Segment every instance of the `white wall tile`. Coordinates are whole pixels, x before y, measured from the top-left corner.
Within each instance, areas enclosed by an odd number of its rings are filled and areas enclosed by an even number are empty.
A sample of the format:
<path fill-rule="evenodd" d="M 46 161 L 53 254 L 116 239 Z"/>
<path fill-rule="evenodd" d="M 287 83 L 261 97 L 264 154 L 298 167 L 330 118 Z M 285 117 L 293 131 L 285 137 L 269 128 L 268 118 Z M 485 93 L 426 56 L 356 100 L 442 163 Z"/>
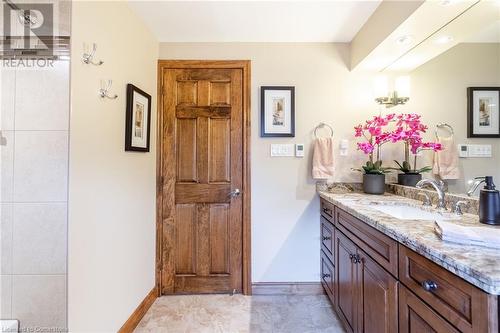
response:
<path fill-rule="evenodd" d="M 39 276 L 37 275 L 13 275 L 12 302 L 12 317 L 20 320 L 21 328 L 37 327 L 54 328 L 66 328 L 66 276 L 52 275 Z"/>
<path fill-rule="evenodd" d="M 1 189 L 0 194 L 0 202 L 11 202 L 13 194 L 13 174 L 14 152 L 14 131 L 2 131 L 0 139 L 3 141 L 4 145 L 0 145 L 0 185 Z"/>
<path fill-rule="evenodd" d="M 12 234 L 13 222 L 13 204 L 0 204 L 0 240 L 1 244 L 0 249 L 1 253 L 0 257 L 1 263 L 1 274 L 12 274 L 12 240 L 13 232 Z"/>
<path fill-rule="evenodd" d="M 0 293 L 1 297 L 0 306 L 1 306 L 0 311 L 0 318 L 5 319 L 11 319 L 11 307 L 12 285 L 12 275 L 0 275 Z"/>
<path fill-rule="evenodd" d="M 41 203 L 35 204 L 15 203 L 13 207 L 13 253 L 12 260 L 13 274 L 66 274 L 67 232 L 67 205 L 64 203 Z"/>
<path fill-rule="evenodd" d="M 15 122 L 15 130 L 66 130 L 70 127 L 68 122 L 69 112 L 69 61 L 54 61 L 54 67 L 50 69 L 32 70 L 18 70 L 16 76 Z"/>
<path fill-rule="evenodd" d="M 14 69 L 6 68 L 0 65 L 0 130 L 14 130 L 14 122 L 15 88 L 15 79 L 16 73 Z"/>
<path fill-rule="evenodd" d="M 68 133 L 64 131 L 16 131 L 15 136 L 14 171 L 14 187 L 13 200 L 17 202 L 36 202 L 67 201 L 67 196 L 68 151 Z"/>

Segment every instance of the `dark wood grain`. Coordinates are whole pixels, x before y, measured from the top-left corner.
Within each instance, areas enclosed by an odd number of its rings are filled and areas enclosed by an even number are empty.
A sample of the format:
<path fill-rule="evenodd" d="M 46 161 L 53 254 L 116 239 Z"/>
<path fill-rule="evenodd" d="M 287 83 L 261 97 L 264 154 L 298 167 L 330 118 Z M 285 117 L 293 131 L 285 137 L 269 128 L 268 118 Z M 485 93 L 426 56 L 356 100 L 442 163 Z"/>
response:
<path fill-rule="evenodd" d="M 398 281 L 369 256 L 361 250 L 358 250 L 361 260 L 357 265 L 358 295 L 358 332 L 383 333 L 398 333 Z"/>
<path fill-rule="evenodd" d="M 373 258 L 383 267 L 397 278 L 398 272 L 398 243 L 394 240 L 385 235 L 364 223 L 364 222 L 345 212 L 340 209 L 336 208 L 335 213 L 336 224 L 337 228 L 343 232 L 355 243 Z"/>
<path fill-rule="evenodd" d="M 492 296 L 487 294 L 453 274 L 404 246 L 400 244 L 400 261 L 399 266 L 401 282 L 407 286 L 411 291 L 421 298 L 441 315 L 449 321 L 461 332 L 495 332 L 494 329 L 498 329 L 498 315 L 487 318 L 490 311 L 498 311 L 498 305 L 491 304 L 490 299 Z M 427 291 L 421 286 L 424 281 L 432 281 L 436 283 L 437 287 L 435 290 Z M 493 309 L 489 308 L 493 305 Z"/>
<path fill-rule="evenodd" d="M 399 290 L 399 333 L 458 333 L 460 332 L 451 325 L 443 318 L 417 297 L 413 293 L 403 286 L 401 286 Z"/>
<path fill-rule="evenodd" d="M 357 247 L 353 242 L 340 232 L 336 232 L 335 235 L 335 294 L 335 307 L 336 311 L 348 332 L 357 332 L 358 298 L 357 267 L 352 261 L 352 256 L 357 254 Z"/>
<path fill-rule="evenodd" d="M 321 283 L 327 295 L 332 303 L 336 302 L 334 297 L 335 289 L 335 273 L 333 264 L 322 250 L 320 258 L 321 262 L 320 268 L 321 266 L 320 275 L 321 279 Z"/>

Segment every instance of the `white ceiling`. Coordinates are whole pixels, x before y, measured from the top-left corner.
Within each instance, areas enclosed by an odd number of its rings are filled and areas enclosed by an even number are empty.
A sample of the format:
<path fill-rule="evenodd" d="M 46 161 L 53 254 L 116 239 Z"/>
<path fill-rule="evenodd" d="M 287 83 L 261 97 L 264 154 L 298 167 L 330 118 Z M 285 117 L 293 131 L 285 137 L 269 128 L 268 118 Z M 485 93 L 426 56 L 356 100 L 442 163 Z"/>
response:
<path fill-rule="evenodd" d="M 130 6 L 144 21 L 161 42 L 350 42 L 359 30 L 381 2 L 380 0 L 370 1 L 301 1 L 297 2 L 287 1 L 149 1 L 129 0 Z"/>

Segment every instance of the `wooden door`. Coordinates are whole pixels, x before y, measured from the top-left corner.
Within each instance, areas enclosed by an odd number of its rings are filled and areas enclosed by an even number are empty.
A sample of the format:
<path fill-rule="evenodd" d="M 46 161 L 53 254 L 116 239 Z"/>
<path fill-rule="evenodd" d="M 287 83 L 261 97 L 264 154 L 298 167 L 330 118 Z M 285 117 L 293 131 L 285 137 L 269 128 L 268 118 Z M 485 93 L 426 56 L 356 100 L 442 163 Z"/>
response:
<path fill-rule="evenodd" d="M 243 183 L 243 127 L 244 100 L 243 95 L 243 70 L 235 68 L 208 68 L 165 68 L 162 73 L 163 83 L 162 117 L 163 121 L 162 164 L 162 215 L 163 221 L 161 286 L 162 294 L 189 293 L 221 293 L 242 291 L 243 214 L 242 209 Z"/>
<path fill-rule="evenodd" d="M 335 232 L 335 279 L 335 287 L 334 296 L 336 299 L 335 306 L 338 314 L 343 322 L 346 329 L 350 332 L 357 332 L 357 279 L 356 264 L 353 263 L 353 259 L 357 253 L 357 246 L 340 232 Z"/>
<path fill-rule="evenodd" d="M 361 250 L 358 250 L 359 260 L 357 263 L 357 278 L 359 283 L 358 314 L 358 332 L 367 333 L 398 333 L 398 281 L 365 253 Z"/>
<path fill-rule="evenodd" d="M 401 285 L 399 289 L 399 332 L 404 333 L 457 333 L 459 332 L 444 319 L 406 288 Z"/>

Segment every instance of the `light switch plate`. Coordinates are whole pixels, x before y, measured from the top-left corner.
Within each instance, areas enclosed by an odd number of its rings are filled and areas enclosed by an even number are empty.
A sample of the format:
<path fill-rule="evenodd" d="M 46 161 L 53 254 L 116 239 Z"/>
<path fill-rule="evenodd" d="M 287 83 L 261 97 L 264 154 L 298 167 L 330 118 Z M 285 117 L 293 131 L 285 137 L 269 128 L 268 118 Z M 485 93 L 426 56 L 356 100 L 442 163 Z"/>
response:
<path fill-rule="evenodd" d="M 469 145 L 468 153 L 468 157 L 484 158 L 488 158 L 492 157 L 492 146 L 490 145 Z"/>
<path fill-rule="evenodd" d="M 293 157 L 295 153 L 295 145 L 293 144 L 271 144 L 271 157 Z"/>

